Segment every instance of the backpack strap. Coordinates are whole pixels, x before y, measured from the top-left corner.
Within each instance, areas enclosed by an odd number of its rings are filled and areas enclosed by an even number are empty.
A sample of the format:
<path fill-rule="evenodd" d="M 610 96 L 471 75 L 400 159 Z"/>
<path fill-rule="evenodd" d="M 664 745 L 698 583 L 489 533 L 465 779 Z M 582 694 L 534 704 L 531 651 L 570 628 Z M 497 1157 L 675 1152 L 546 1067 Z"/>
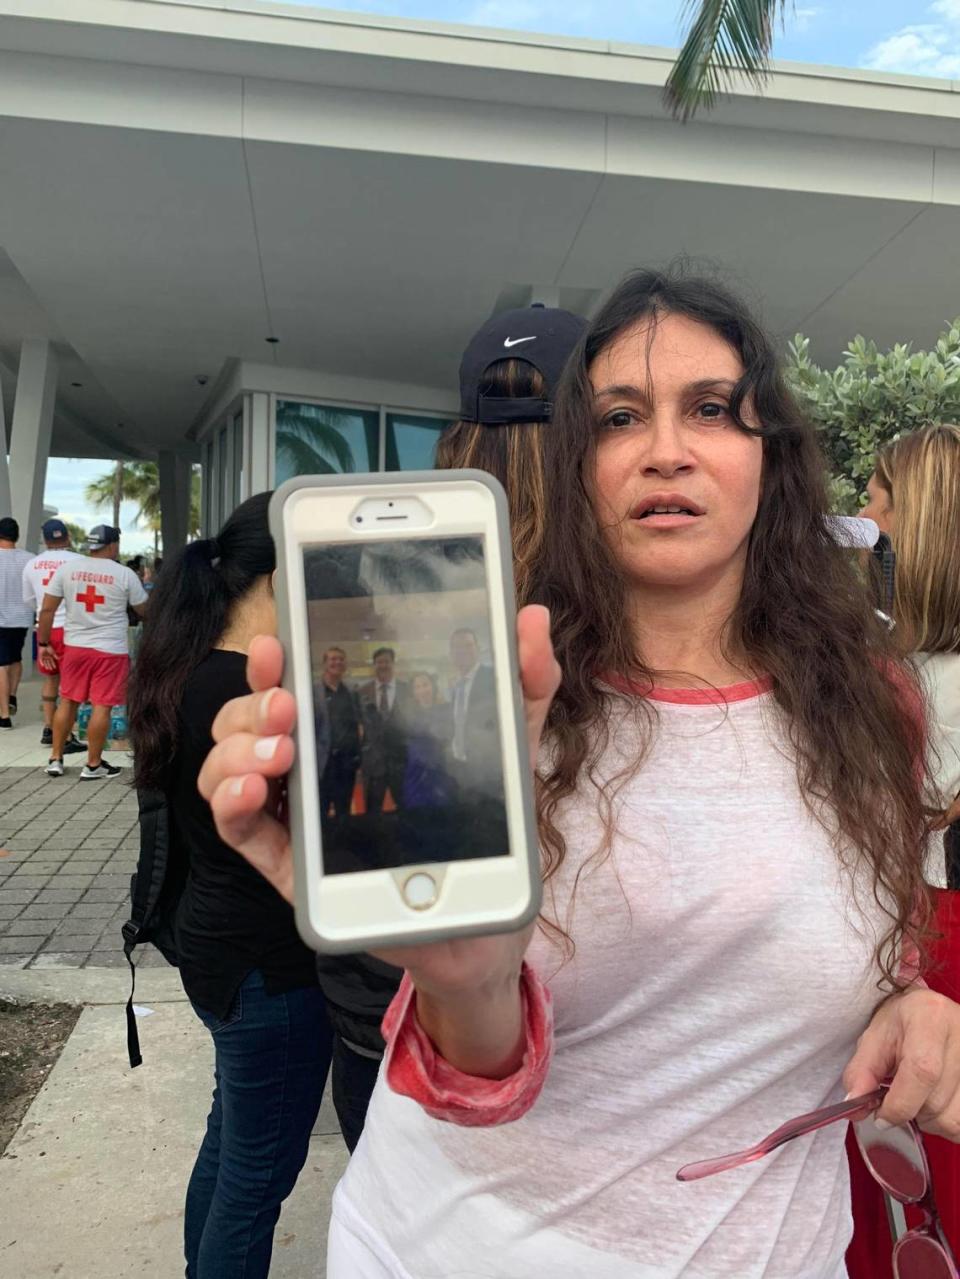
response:
<path fill-rule="evenodd" d="M 135 1067 L 142 1063 L 136 1017 L 133 1007 L 136 970 L 132 955 L 136 946 L 147 939 L 150 924 L 160 902 L 167 875 L 170 850 L 168 801 L 165 794 L 159 790 L 141 789 L 138 793 L 140 836 L 140 850 L 137 869 L 131 880 L 131 916 L 122 928 L 123 950 L 131 971 L 131 989 L 126 1006 L 127 1047 L 130 1066 Z"/>

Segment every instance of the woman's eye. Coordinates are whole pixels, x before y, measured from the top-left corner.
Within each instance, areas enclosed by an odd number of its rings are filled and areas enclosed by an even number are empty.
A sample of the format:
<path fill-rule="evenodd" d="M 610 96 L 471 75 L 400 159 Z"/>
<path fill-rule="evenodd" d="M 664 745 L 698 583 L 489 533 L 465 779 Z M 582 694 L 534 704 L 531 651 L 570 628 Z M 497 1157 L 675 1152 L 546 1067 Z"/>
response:
<path fill-rule="evenodd" d="M 632 412 L 628 410 L 616 410 L 604 416 L 601 422 L 601 428 L 611 430 L 622 429 L 633 425 L 636 420 L 636 415 Z"/>
<path fill-rule="evenodd" d="M 717 402 L 707 402 L 697 406 L 696 415 L 701 421 L 714 422 L 718 423 L 726 421 L 729 414 L 728 407 L 724 404 Z"/>

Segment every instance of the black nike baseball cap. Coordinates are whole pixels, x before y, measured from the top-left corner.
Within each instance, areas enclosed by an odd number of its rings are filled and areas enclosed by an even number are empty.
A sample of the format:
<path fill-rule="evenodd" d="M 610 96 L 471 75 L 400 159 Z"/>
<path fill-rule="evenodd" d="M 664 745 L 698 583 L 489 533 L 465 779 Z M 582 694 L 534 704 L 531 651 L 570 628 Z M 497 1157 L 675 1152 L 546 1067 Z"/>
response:
<path fill-rule="evenodd" d="M 586 319 L 565 310 L 536 305 L 497 313 L 474 335 L 467 347 L 460 366 L 461 420 L 492 425 L 550 420 L 558 382 L 568 359 L 587 327 Z M 545 396 L 519 399 L 485 395 L 481 390 L 491 365 L 506 359 L 517 359 L 529 364 L 540 372 L 545 384 Z"/>

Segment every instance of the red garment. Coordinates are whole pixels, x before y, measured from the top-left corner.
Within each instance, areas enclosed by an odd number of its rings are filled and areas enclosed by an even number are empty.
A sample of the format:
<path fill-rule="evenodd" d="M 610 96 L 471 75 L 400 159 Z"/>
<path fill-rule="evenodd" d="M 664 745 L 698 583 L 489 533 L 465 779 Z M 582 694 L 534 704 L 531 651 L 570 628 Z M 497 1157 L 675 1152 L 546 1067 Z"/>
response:
<path fill-rule="evenodd" d="M 382 1031 L 386 1044 L 386 1079 L 393 1091 L 417 1101 L 431 1117 L 465 1126 L 493 1126 L 517 1120 L 533 1106 L 545 1082 L 553 1049 L 552 1005 L 550 995 L 532 968 L 525 962 L 521 974 L 521 993 L 526 1040 L 523 1062 L 514 1074 L 502 1080 L 483 1079 L 460 1072 L 439 1056 L 417 1020 L 413 985 L 407 973 L 383 1020 Z"/>
<path fill-rule="evenodd" d="M 893 1244 L 883 1193 L 865 1168 L 852 1132 L 848 1137 L 853 1202 L 854 1236 L 847 1254 L 847 1268 L 851 1279 L 892 1279 L 891 1257 Z M 960 1003 L 960 893 L 937 890 L 936 926 L 942 936 L 932 947 L 932 968 L 925 974 L 926 985 Z M 960 1256 L 960 1146 L 934 1136 L 925 1136 L 924 1141 L 930 1166 L 937 1203 L 948 1239 L 956 1255 Z M 907 1218 L 910 1225 L 914 1222 L 908 1209 Z"/>
<path fill-rule="evenodd" d="M 61 675 L 60 694 L 65 699 L 79 703 L 90 701 L 94 705 L 111 707 L 125 704 L 130 661 L 126 654 L 117 654 L 67 644 L 60 665 Z"/>

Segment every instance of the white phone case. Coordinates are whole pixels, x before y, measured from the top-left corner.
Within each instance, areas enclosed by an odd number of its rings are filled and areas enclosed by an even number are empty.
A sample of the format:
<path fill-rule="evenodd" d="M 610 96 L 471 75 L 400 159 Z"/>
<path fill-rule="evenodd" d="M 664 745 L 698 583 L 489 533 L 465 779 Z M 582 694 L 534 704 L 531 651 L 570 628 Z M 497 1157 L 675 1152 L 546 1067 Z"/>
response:
<path fill-rule="evenodd" d="M 514 592 L 507 503 L 501 486 L 484 472 L 465 470 L 301 477 L 286 482 L 273 494 L 269 517 L 277 551 L 276 596 L 279 634 L 285 650 L 284 686 L 297 698 L 296 762 L 289 778 L 289 817 L 294 858 L 296 922 L 305 943 L 322 952 L 344 953 L 520 929 L 535 918 L 541 906 L 540 863 L 516 649 Z M 312 546 L 467 536 L 482 534 L 503 770 L 503 790 L 510 854 L 324 875 L 313 685 L 303 548 Z M 419 499 L 429 514 L 418 526 L 402 530 L 392 525 L 359 529 L 350 523 L 359 504 L 372 500 Z"/>

